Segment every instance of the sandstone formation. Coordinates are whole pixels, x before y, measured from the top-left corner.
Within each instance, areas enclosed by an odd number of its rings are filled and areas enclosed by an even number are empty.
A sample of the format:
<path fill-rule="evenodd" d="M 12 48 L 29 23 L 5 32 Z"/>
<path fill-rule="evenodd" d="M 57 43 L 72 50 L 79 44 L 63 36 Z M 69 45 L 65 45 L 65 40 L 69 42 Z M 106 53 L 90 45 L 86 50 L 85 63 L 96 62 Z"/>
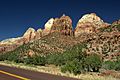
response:
<path fill-rule="evenodd" d="M 118 20 L 114 22 L 113 21 L 112 25 L 116 25 L 120 24 L 120 20 Z"/>
<path fill-rule="evenodd" d="M 42 36 L 42 29 L 38 29 L 36 32 L 33 28 L 30 28 L 24 33 L 23 38 L 25 39 L 25 43 L 29 43 L 28 42 L 36 40 L 41 38 Z"/>
<path fill-rule="evenodd" d="M 4 40 L 0 42 L 0 54 L 2 52 L 6 52 L 11 51 L 15 49 L 21 45 L 23 45 L 25 41 L 25 39 L 21 37 L 17 38 L 13 38 Z"/>
<path fill-rule="evenodd" d="M 50 18 L 46 24 L 45 23 L 45 28 L 42 33 L 43 37 L 44 36 L 49 34 L 54 21 L 54 19 L 52 17 L 51 20 Z"/>
<path fill-rule="evenodd" d="M 25 43 L 29 43 L 28 42 L 35 39 L 36 33 L 34 29 L 32 28 L 30 28 L 24 33 L 23 38 L 24 38 L 26 39 Z"/>
<path fill-rule="evenodd" d="M 55 19 L 51 28 L 51 32 L 57 32 L 55 31 L 59 32 L 64 35 L 73 35 L 72 26 L 72 21 L 70 17 L 68 16 L 63 15 L 63 16 L 59 18 L 55 18 Z"/>
<path fill-rule="evenodd" d="M 38 29 L 35 34 L 35 40 L 39 39 L 43 36 L 42 35 L 43 30 L 42 29 Z"/>
<path fill-rule="evenodd" d="M 11 51 L 15 49 L 21 45 L 28 43 L 28 42 L 36 40 L 41 38 L 42 36 L 42 30 L 40 29 L 39 28 L 36 32 L 33 28 L 29 28 L 24 34 L 22 37 L 14 38 L 4 40 L 0 42 L 0 52 L 6 52 Z"/>
<path fill-rule="evenodd" d="M 64 15 L 59 18 L 52 18 L 48 20 L 44 27 L 46 27 L 43 30 L 41 29 L 36 30 L 32 28 L 30 28 L 26 31 L 22 37 L 14 38 L 9 39 L 1 41 L 0 44 L 0 53 L 5 52 L 11 51 L 15 49 L 21 45 L 36 41 L 39 39 L 42 40 L 45 38 L 48 38 L 44 40 L 47 40 L 48 39 L 49 44 L 52 44 L 52 41 L 55 46 L 57 43 L 61 44 L 56 46 L 60 46 L 66 44 L 70 46 L 71 45 L 74 43 L 77 44 L 79 41 L 79 43 L 84 41 L 94 39 L 99 39 L 100 44 L 103 40 L 104 41 L 98 34 L 101 33 L 105 33 L 104 36 L 105 34 L 104 38 L 106 38 L 105 42 L 106 40 L 107 42 L 106 34 L 109 40 L 113 40 L 110 38 L 114 37 L 114 36 L 113 32 L 117 32 L 119 33 L 120 30 L 118 23 L 119 24 L 120 24 L 120 20 L 116 21 L 111 25 L 107 23 L 106 23 L 99 17 L 94 13 L 90 13 L 92 14 L 87 14 L 82 17 L 78 22 L 77 27 L 76 27 L 74 32 L 73 33 L 72 25 L 72 21 L 70 17 Z M 93 46 L 91 49 L 89 46 L 88 53 L 92 53 L 92 49 L 93 49 L 94 46 L 101 47 L 104 46 L 99 44 L 98 45 L 98 46 L 93 42 L 97 43 L 98 40 L 96 40 L 96 42 L 93 40 L 92 44 L 89 45 Z M 53 45 L 48 51 L 51 49 L 52 51 L 59 49 L 57 50 L 61 51 L 61 49 L 55 47 L 55 49 L 53 49 Z M 100 48 L 98 53 L 102 54 L 101 50 Z M 117 40 L 119 41 L 119 36 L 118 34 L 116 35 L 118 38 Z M 41 45 L 42 47 L 39 47 L 42 49 L 44 45 Z M 113 25 L 118 25 L 118 26 L 114 27 Z M 54 41 L 56 41 L 56 43 L 54 44 Z M 113 45 L 113 46 L 118 47 L 118 46 Z M 71 37 L 71 36 L 75 36 L 76 37 Z M 112 42 L 110 43 L 114 43 L 116 42 Z M 44 48 L 47 49 L 46 46 Z M 40 44 L 39 43 L 38 47 L 40 45 Z M 112 37 L 109 36 L 112 35 Z M 58 41 L 62 40 L 61 41 L 61 42 Z M 94 49 L 97 50 L 97 49 L 98 48 Z M 100 30 L 101 28 L 101 32 Z M 72 41 L 73 43 L 71 43 Z M 34 44 L 36 45 L 38 44 Z M 63 38 L 65 39 L 62 39 Z M 68 38 L 70 39 L 67 39 Z M 63 41 L 63 44 L 62 43 Z M 31 55 L 31 52 L 30 53 Z"/>
<path fill-rule="evenodd" d="M 104 23 L 103 20 L 94 13 L 90 13 L 92 14 L 87 14 L 82 17 L 78 22 L 77 27 L 75 29 L 75 36 L 77 37 L 82 33 L 89 33 L 96 32 L 96 30 L 103 27 L 107 27 L 109 24 L 108 23 Z"/>

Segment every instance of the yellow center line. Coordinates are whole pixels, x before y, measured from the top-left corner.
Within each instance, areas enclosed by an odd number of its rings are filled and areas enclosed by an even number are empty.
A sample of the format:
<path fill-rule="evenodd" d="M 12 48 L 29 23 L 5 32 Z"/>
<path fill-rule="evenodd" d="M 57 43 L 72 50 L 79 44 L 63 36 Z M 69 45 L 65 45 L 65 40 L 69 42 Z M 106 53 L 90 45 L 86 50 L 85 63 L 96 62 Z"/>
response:
<path fill-rule="evenodd" d="M 27 78 L 26 78 L 13 74 L 0 70 L 0 73 L 6 74 L 13 77 L 18 78 L 24 80 L 31 80 Z"/>

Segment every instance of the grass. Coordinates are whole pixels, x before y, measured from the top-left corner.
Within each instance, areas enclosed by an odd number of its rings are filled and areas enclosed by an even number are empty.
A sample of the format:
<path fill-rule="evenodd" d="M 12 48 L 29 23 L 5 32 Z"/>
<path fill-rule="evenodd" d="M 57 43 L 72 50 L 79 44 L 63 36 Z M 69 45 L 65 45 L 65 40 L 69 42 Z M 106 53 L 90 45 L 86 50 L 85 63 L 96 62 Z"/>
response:
<path fill-rule="evenodd" d="M 120 79 L 113 78 L 112 76 L 103 76 L 105 77 L 101 76 L 98 76 L 98 73 L 88 73 L 77 75 L 76 76 L 67 72 L 68 73 L 62 73 L 59 67 L 57 67 L 53 65 L 39 66 L 34 65 L 30 65 L 26 64 L 28 65 L 22 63 L 18 63 L 7 61 L 0 61 L 0 64 L 3 65 L 13 67 L 20 68 L 24 69 L 29 70 L 40 72 L 52 74 L 61 76 L 65 76 L 69 77 L 76 78 L 84 80 L 120 80 Z"/>

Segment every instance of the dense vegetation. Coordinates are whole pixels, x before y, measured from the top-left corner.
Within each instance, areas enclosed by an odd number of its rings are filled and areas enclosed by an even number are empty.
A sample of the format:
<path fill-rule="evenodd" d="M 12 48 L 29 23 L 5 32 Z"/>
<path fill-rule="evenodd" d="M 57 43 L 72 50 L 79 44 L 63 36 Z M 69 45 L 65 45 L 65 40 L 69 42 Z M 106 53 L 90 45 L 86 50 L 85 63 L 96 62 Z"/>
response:
<path fill-rule="evenodd" d="M 1 54 L 0 57 L 0 61 L 6 60 L 13 61 L 19 63 L 21 62 L 27 64 L 41 65 L 44 66 L 46 64 L 53 64 L 57 66 L 60 66 L 61 67 L 61 71 L 64 72 L 68 72 L 76 74 L 80 74 L 78 73 L 89 71 L 98 72 L 102 65 L 102 60 L 99 56 L 95 54 L 88 56 L 87 56 L 85 52 L 86 44 L 79 44 L 74 46 L 68 50 L 64 51 L 66 52 L 61 53 L 57 54 L 59 53 L 50 54 L 45 56 L 35 55 L 31 57 L 32 56 L 22 56 L 21 57 L 20 52 L 15 51 L 9 52 L 5 54 Z M 22 48 L 26 48 L 24 46 L 24 44 Z"/>

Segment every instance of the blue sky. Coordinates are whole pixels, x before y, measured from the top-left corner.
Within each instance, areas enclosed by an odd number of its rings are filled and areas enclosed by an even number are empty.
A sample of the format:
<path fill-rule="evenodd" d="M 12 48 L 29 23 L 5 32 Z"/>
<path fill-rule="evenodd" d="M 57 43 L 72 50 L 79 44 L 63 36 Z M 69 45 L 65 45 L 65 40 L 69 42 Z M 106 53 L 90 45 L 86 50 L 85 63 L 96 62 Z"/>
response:
<path fill-rule="evenodd" d="M 62 16 L 62 14 L 65 14 L 71 17 L 73 21 L 73 27 L 75 28 L 76 25 L 78 21 L 83 15 L 87 13 L 91 13 L 93 12 L 95 13 L 102 18 L 105 22 L 109 22 L 110 23 L 116 20 L 120 19 L 120 9 L 119 4 L 120 6 L 120 0 L 1 0 L 0 3 L 0 40 L 6 39 L 8 38 L 22 36 L 25 31 L 30 27 L 32 27 L 36 29 L 40 28 L 44 28 L 44 24 L 48 21 L 46 20 L 50 19 L 52 16 L 53 18 Z"/>

